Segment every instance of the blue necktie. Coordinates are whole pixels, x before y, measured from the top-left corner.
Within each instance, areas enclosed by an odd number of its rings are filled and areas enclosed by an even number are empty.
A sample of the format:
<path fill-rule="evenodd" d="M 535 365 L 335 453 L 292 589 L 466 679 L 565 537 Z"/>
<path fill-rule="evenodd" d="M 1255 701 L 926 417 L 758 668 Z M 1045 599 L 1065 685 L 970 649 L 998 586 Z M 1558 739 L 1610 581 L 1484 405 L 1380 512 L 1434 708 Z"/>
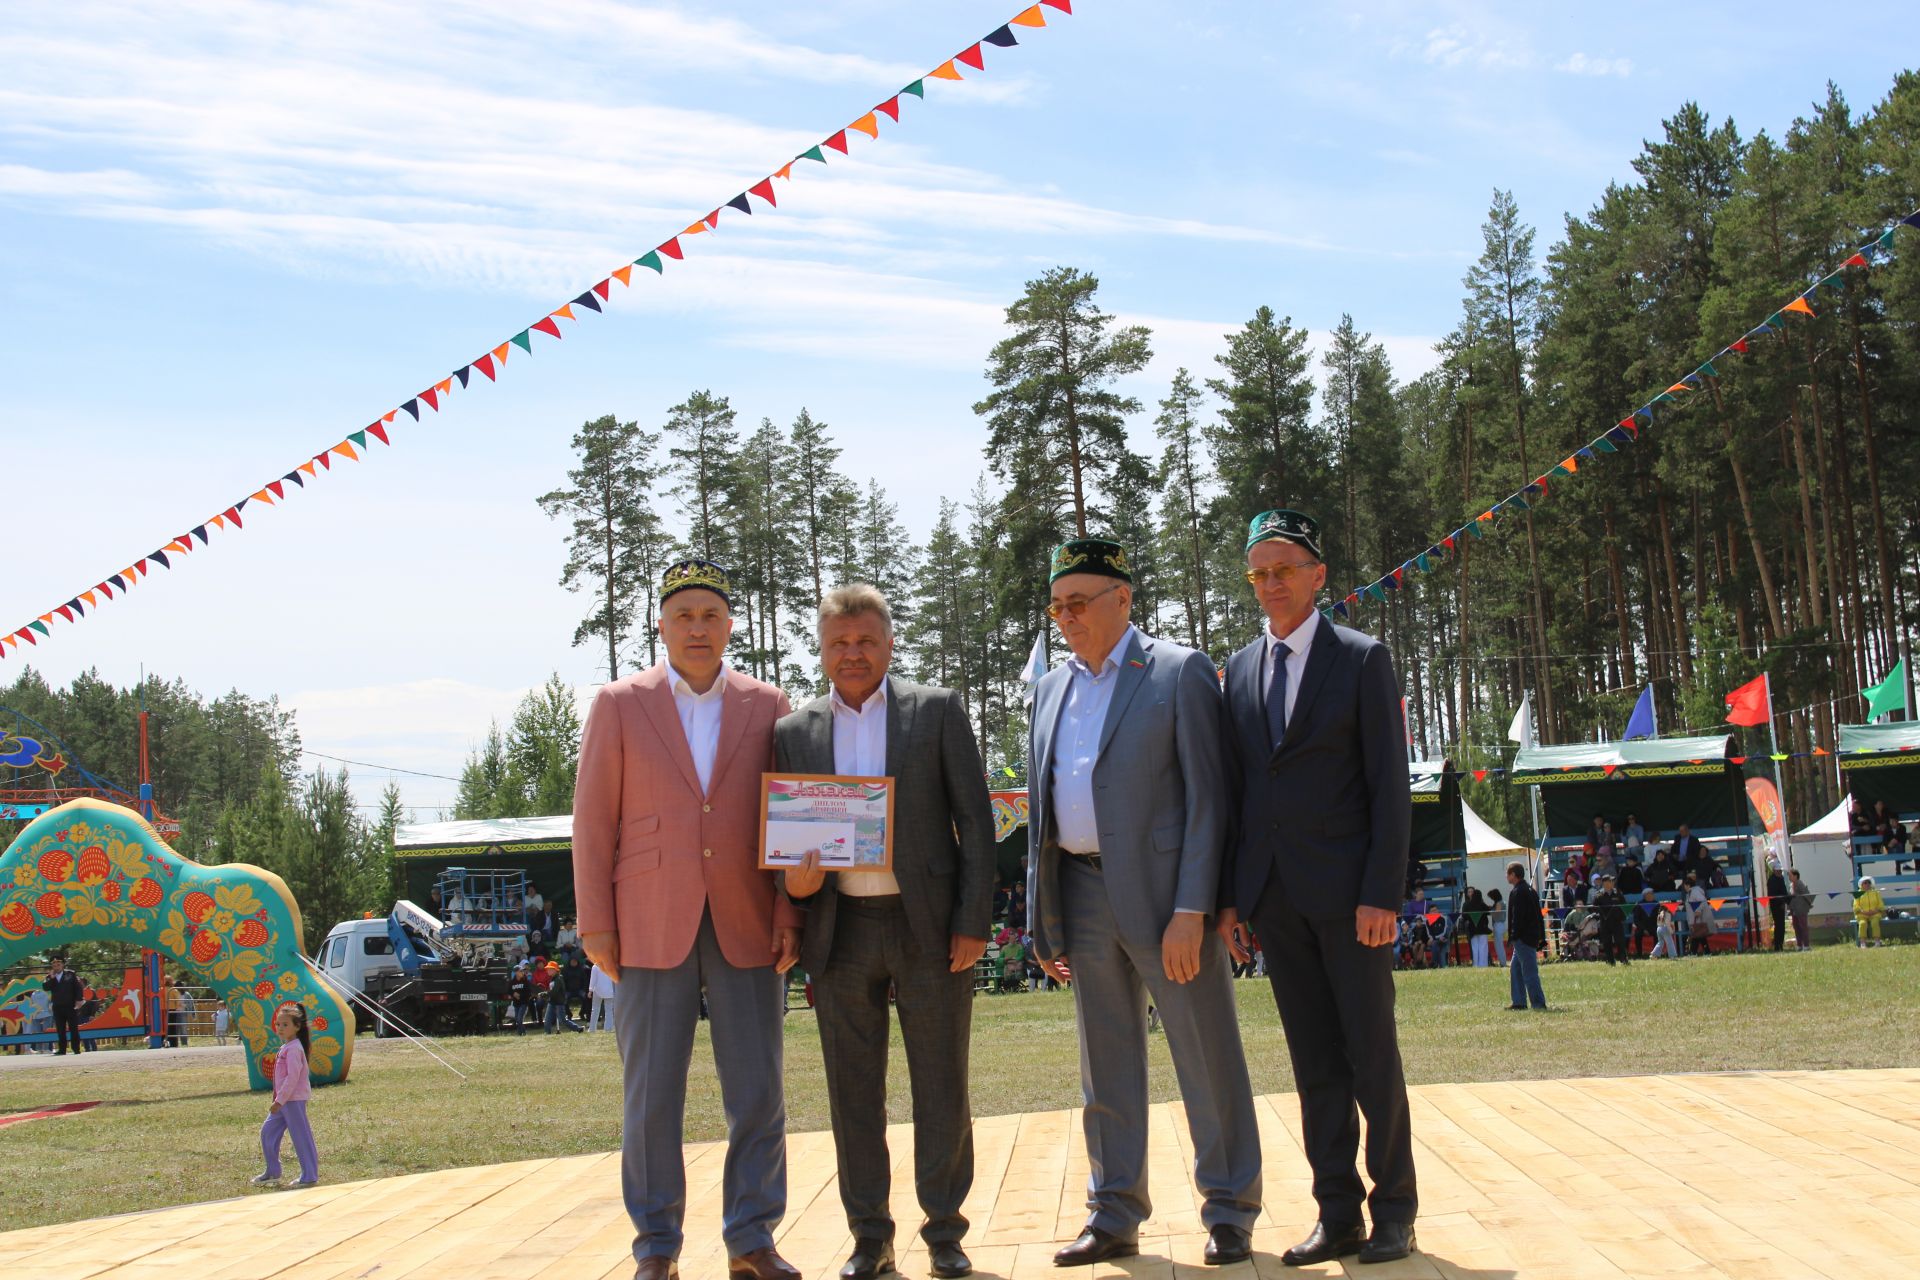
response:
<path fill-rule="evenodd" d="M 1273 648 L 1273 665 L 1266 698 L 1266 712 L 1271 744 L 1277 750 L 1285 735 L 1286 723 L 1286 701 L 1288 682 L 1286 661 L 1290 654 L 1289 648 L 1283 643 L 1274 643 Z"/>

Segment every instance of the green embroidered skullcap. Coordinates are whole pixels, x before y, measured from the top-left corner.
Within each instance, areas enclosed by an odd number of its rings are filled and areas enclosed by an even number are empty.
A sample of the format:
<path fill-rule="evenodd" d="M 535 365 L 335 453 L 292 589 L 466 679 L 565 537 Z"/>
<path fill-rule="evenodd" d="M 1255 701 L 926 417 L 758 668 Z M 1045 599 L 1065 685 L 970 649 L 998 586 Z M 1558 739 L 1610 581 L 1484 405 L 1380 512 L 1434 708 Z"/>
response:
<path fill-rule="evenodd" d="M 1067 541 L 1054 551 L 1050 564 L 1049 583 L 1069 574 L 1088 573 L 1111 577 L 1132 584 L 1133 578 L 1124 547 L 1118 542 L 1101 538 L 1084 538 Z"/>
<path fill-rule="evenodd" d="M 687 559 L 674 564 L 665 571 L 658 598 L 662 604 L 672 595 L 683 590 L 697 588 L 713 591 L 731 606 L 731 588 L 727 573 L 720 565 L 704 559 Z"/>
<path fill-rule="evenodd" d="M 1283 540 L 1302 546 L 1317 560 L 1322 559 L 1319 524 L 1313 517 L 1290 509 L 1276 509 L 1261 513 L 1250 522 L 1246 544 L 1247 550 L 1260 542 L 1270 540 Z"/>

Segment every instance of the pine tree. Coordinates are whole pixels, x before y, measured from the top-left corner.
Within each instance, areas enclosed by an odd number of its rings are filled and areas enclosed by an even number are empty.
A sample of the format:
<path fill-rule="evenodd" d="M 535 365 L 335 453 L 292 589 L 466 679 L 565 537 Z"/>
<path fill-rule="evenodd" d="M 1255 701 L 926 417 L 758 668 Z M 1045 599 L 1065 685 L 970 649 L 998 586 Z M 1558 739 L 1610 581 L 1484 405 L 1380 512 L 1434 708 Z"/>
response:
<path fill-rule="evenodd" d="M 1290 317 L 1277 319 L 1271 307 L 1261 306 L 1243 328 L 1227 336 L 1227 350 L 1214 358 L 1228 376 L 1208 380 L 1207 386 L 1227 403 L 1217 422 L 1205 430 L 1221 489 L 1214 507 L 1221 527 L 1243 527 L 1262 510 L 1305 504 L 1325 470 L 1321 449 L 1309 431 L 1313 392 L 1306 332 L 1292 327 Z"/>
<path fill-rule="evenodd" d="M 1160 401 L 1155 430 L 1165 445 L 1157 480 L 1162 492 L 1160 545 L 1167 556 L 1166 591 L 1181 604 L 1188 646 L 1212 654 L 1209 612 L 1208 546 L 1219 531 L 1207 527 L 1203 448 L 1199 418 L 1202 396 L 1185 367 L 1177 369 L 1168 397 Z"/>
<path fill-rule="evenodd" d="M 738 440 L 734 412 L 726 398 L 702 389 L 671 409 L 664 430 L 670 440 L 668 474 L 674 479 L 670 492 L 679 499 L 687 530 L 684 547 L 688 555 L 725 565 L 736 547 L 729 505 Z"/>

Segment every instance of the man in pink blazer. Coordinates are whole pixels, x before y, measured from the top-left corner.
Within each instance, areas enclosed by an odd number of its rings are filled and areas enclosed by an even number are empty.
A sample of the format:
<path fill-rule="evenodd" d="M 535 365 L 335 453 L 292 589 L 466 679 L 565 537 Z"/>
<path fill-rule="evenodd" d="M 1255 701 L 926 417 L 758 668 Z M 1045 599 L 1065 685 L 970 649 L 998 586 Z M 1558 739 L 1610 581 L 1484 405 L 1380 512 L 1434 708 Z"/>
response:
<path fill-rule="evenodd" d="M 760 774 L 771 766 L 774 723 L 791 710 L 785 694 L 724 664 L 732 623 L 727 575 L 711 562 L 689 559 L 668 569 L 660 590 L 660 626 L 667 662 L 600 688 L 584 729 L 574 807 L 573 855 L 579 931 L 586 954 L 615 980 L 615 1026 L 624 1068 L 623 1196 L 635 1230 L 636 1280 L 673 1280 L 683 1239 L 685 1180 L 682 1150 L 687 1075 L 704 990 L 728 1130 L 722 1225 L 731 1276 L 739 1280 L 798 1280 L 800 1274 L 773 1248 L 773 1231 L 785 1213 L 786 1183 L 782 1055 L 783 977 L 797 957 L 801 913 L 776 892 L 774 874 L 758 870 Z"/>

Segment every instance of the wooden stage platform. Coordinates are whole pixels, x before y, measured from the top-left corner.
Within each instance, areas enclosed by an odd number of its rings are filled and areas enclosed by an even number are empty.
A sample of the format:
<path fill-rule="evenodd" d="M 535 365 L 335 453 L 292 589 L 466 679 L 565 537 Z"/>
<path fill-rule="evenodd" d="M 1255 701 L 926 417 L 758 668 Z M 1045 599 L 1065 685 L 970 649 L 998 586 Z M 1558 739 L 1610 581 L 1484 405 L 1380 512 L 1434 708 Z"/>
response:
<path fill-rule="evenodd" d="M 1673 1076 L 1427 1086 L 1412 1091 L 1421 1191 L 1420 1256 L 1364 1269 L 1349 1260 L 1345 1273 L 1380 1280 L 1432 1277 L 1579 1279 L 1583 1277 L 1920 1277 L 1920 1069 Z M 619 1201 L 616 1157 L 597 1155 L 515 1163 L 268 1194 L 0 1235 L 0 1275 L 9 1280 L 85 1280 L 92 1277 L 192 1280 L 595 1280 L 630 1276 L 630 1228 Z M 982 1280 L 1032 1280 L 1059 1275 L 1049 1256 L 1084 1220 L 1085 1156 L 1073 1111 L 982 1118 L 968 1246 Z M 1141 1258 L 1095 1268 L 1101 1278 L 1275 1280 L 1284 1275 L 1342 1275 L 1340 1267 L 1287 1270 L 1277 1257 L 1313 1217 L 1294 1097 L 1261 1099 L 1267 1211 L 1256 1233 L 1255 1262 L 1215 1271 L 1199 1264 L 1204 1240 L 1189 1174 L 1186 1132 L 1177 1103 L 1153 1109 L 1152 1180 L 1157 1212 L 1143 1232 Z M 811 1279 L 832 1277 L 849 1248 L 828 1134 L 795 1135 L 790 1151 L 790 1207 L 779 1246 Z M 686 1280 L 725 1280 L 717 1234 L 720 1149 L 690 1146 Z M 894 1131 L 896 1216 L 914 1224 L 909 1132 Z M 900 1258 L 909 1280 L 926 1276 L 923 1248 Z"/>

